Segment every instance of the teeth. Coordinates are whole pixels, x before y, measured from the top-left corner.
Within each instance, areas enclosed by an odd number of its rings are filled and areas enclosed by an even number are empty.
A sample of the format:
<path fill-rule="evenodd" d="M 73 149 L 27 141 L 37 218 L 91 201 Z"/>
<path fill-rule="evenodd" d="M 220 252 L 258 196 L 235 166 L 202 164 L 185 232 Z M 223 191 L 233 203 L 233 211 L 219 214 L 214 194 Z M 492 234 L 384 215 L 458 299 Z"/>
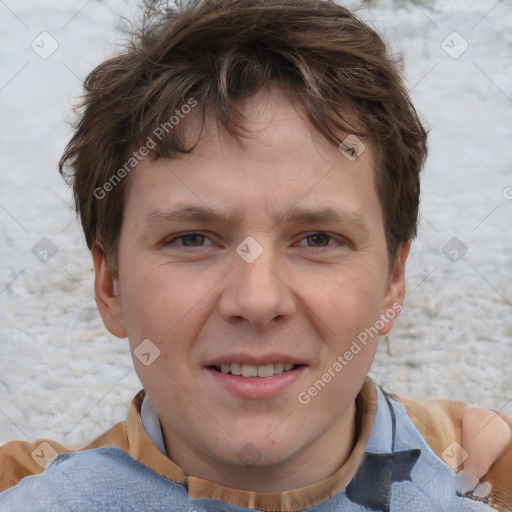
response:
<path fill-rule="evenodd" d="M 251 377 L 268 377 L 292 370 L 295 365 L 290 363 L 278 363 L 256 366 L 258 365 L 235 363 L 230 364 L 222 363 L 220 367 L 220 371 L 225 374 L 231 374 L 236 376 Z"/>
<path fill-rule="evenodd" d="M 279 374 L 283 372 L 284 370 L 284 364 L 282 363 L 276 363 L 272 366 L 274 366 L 274 374 Z"/>
<path fill-rule="evenodd" d="M 244 377 L 256 377 L 258 374 L 258 367 L 255 365 L 246 364 L 242 364 L 241 370 L 243 378 Z"/>
<path fill-rule="evenodd" d="M 242 365 L 238 363 L 234 363 L 230 365 L 227 365 L 228 367 L 231 366 L 231 374 L 237 376 L 241 375 L 242 373 Z"/>
<path fill-rule="evenodd" d="M 258 377 L 269 377 L 273 375 L 274 373 L 274 368 L 273 364 L 267 364 L 269 365 L 265 365 L 259 366 L 257 368 L 257 373 Z"/>

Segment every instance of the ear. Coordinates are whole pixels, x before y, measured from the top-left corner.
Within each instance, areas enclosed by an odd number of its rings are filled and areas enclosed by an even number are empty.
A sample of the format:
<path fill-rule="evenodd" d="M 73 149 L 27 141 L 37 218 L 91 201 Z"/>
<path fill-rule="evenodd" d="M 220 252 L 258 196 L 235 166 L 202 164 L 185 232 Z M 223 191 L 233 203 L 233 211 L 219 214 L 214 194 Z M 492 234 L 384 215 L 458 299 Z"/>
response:
<path fill-rule="evenodd" d="M 405 243 L 400 245 L 397 251 L 395 261 L 389 275 L 383 305 L 383 313 L 387 320 L 384 324 L 383 328 L 379 330 L 379 335 L 383 336 L 388 334 L 391 330 L 402 308 L 405 297 L 405 264 L 410 251 L 411 241 Z"/>
<path fill-rule="evenodd" d="M 119 338 L 127 338 L 127 333 L 124 322 L 124 318 L 120 299 L 116 293 L 115 288 L 117 281 L 112 276 L 106 264 L 103 251 L 99 245 L 94 244 L 92 251 L 92 255 L 95 272 L 95 295 L 97 307 L 106 328 L 115 336 Z"/>

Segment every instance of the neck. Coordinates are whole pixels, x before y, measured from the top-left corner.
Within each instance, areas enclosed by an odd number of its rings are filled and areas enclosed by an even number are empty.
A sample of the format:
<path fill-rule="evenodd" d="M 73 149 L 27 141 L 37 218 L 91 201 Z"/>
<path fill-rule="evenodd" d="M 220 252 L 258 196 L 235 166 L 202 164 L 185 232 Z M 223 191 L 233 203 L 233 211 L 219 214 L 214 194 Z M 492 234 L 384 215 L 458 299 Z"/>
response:
<path fill-rule="evenodd" d="M 162 426 L 167 454 L 183 471 L 187 475 L 210 481 L 227 488 L 264 493 L 278 493 L 300 488 L 320 482 L 338 470 L 348 458 L 356 441 L 356 408 L 354 402 L 341 417 L 326 431 L 321 433 L 315 440 L 279 461 L 251 465 L 229 462 L 215 454 L 191 444 L 181 437 L 178 432 Z M 263 453 L 262 461 L 266 458 Z"/>

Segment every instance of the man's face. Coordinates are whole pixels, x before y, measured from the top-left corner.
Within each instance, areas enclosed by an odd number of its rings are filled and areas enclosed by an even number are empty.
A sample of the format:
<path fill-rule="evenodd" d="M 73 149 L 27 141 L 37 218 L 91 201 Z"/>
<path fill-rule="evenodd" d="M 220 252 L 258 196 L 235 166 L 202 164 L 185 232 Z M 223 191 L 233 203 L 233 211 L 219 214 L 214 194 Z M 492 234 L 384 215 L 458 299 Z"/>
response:
<path fill-rule="evenodd" d="M 315 131 L 311 124 L 279 93 L 259 93 L 243 103 L 252 134 L 238 146 L 220 135 L 212 122 L 194 152 L 176 159 L 143 160 L 131 174 L 119 246 L 119 307 L 112 296 L 109 314 L 101 313 L 113 334 L 128 336 L 140 380 L 158 411 L 170 454 L 180 446 L 211 464 L 241 463 L 248 460 L 261 465 L 279 465 L 321 445 L 322 439 L 335 438 L 353 417 L 354 400 L 369 370 L 376 348 L 375 325 L 382 335 L 391 330 L 396 314 L 396 304 L 403 299 L 403 258 L 389 272 L 383 220 L 376 187 L 370 146 L 353 162 Z M 142 363 L 137 348 L 145 339 L 145 355 Z M 367 335 L 366 345 L 357 339 L 364 331 Z M 211 219 L 203 214 L 205 209 L 219 217 Z M 283 371 L 284 364 L 297 365 L 289 372 Z M 343 355 L 349 350 L 354 356 L 349 360 Z M 251 377 L 257 371 L 267 376 Z"/>

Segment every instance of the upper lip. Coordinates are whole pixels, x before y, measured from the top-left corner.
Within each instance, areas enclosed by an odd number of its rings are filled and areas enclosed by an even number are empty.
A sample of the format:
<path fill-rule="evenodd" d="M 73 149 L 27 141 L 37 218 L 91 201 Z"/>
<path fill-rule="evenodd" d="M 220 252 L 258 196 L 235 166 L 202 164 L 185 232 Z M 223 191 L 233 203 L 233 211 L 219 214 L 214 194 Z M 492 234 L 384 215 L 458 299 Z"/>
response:
<path fill-rule="evenodd" d="M 296 357 L 276 352 L 272 352 L 264 355 L 257 355 L 245 353 L 236 353 L 219 356 L 206 362 L 205 366 L 219 366 L 224 363 L 225 364 L 241 363 L 242 364 L 250 364 L 258 366 L 276 363 L 289 363 L 297 365 L 302 364 L 306 364 L 304 361 Z"/>

